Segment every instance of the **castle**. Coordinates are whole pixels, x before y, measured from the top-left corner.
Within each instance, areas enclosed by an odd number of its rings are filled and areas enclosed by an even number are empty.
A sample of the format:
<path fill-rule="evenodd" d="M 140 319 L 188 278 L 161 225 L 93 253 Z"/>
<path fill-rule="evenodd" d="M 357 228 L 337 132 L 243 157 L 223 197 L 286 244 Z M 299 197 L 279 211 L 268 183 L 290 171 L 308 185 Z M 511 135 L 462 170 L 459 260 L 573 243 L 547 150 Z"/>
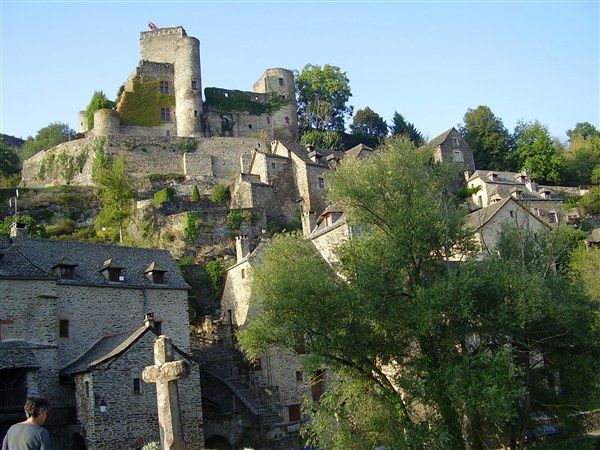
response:
<path fill-rule="evenodd" d="M 94 136 L 130 135 L 143 136 L 212 137 L 216 136 L 249 137 L 262 133 L 277 139 L 295 139 L 298 121 L 293 72 L 278 68 L 267 70 L 254 85 L 252 92 L 211 88 L 205 88 L 205 101 L 202 100 L 202 84 L 199 40 L 187 35 L 182 26 L 142 32 L 140 36 L 141 58 L 139 64 L 118 91 L 116 110 L 100 110 L 95 113 L 93 130 L 88 129 L 85 111 L 79 113 L 79 132 L 92 132 Z"/>

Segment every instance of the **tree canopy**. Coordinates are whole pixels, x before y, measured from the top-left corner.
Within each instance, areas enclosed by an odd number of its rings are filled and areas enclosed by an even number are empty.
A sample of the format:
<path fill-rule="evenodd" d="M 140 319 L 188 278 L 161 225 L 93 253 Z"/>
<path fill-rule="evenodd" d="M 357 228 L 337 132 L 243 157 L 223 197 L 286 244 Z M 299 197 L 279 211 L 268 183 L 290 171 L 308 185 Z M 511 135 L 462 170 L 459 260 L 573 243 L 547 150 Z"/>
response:
<path fill-rule="evenodd" d="M 3 139 L 0 139 L 0 188 L 8 188 L 13 187 L 19 182 L 20 162 L 16 152 L 16 149 L 5 143 Z"/>
<path fill-rule="evenodd" d="M 109 100 L 102 91 L 95 91 L 86 109 L 87 130 L 90 130 L 94 128 L 94 114 L 96 110 L 107 108 L 111 109 L 115 107 L 115 103 Z"/>
<path fill-rule="evenodd" d="M 485 440 L 495 436 L 515 448 L 521 447 L 523 435 L 537 415 L 546 415 L 567 428 L 579 417 L 574 412 L 586 410 L 597 394 L 600 352 L 597 306 L 565 271 L 555 269 L 558 257 L 566 252 L 565 240 L 553 235 L 533 235 L 522 229 L 506 229 L 499 241 L 498 253 L 481 262 L 474 258 L 458 266 L 450 260 L 452 256 L 473 254 L 471 232 L 463 227 L 464 212 L 445 188 L 455 179 L 453 164 L 433 164 L 430 149 L 418 149 L 407 140 L 392 140 L 368 160 L 344 159 L 329 178 L 330 201 L 346 209 L 350 225 L 361 232 L 335 249 L 338 260 L 332 267 L 325 263 L 311 242 L 292 234 L 274 237 L 253 274 L 254 291 L 265 312 L 238 334 L 240 345 L 253 358 L 272 345 L 300 352 L 311 367 L 329 367 L 336 378 L 319 403 L 306 407 L 312 418 L 305 432 L 311 446 L 333 449 L 360 449 L 381 446 L 402 449 L 483 449 Z"/>
<path fill-rule="evenodd" d="M 459 127 L 459 131 L 472 149 L 475 161 L 475 165 L 478 169 L 491 170 L 516 170 L 511 160 L 512 138 L 509 132 L 504 126 L 502 120 L 494 115 L 494 114 L 488 106 L 481 105 L 474 109 L 468 109 L 463 118 L 464 124 Z"/>
<path fill-rule="evenodd" d="M 39 152 L 53 147 L 61 143 L 68 141 L 75 132 L 66 124 L 58 122 L 54 122 L 43 128 L 38 131 L 35 138 L 28 138 L 21 149 L 18 151 L 21 160 L 27 159 Z"/>
<path fill-rule="evenodd" d="M 345 128 L 345 120 L 352 115 L 353 108 L 347 105 L 348 101 L 352 94 L 349 85 L 349 80 L 344 72 L 338 67 L 326 64 L 323 66 L 306 64 L 300 73 L 296 72 L 295 77 L 298 107 L 299 125 L 305 130 L 313 129 L 320 130 L 332 130 L 343 132 Z"/>
<path fill-rule="evenodd" d="M 384 119 L 376 113 L 371 108 L 367 107 L 357 111 L 350 126 L 351 132 L 359 138 L 363 139 L 367 145 L 377 146 L 386 136 L 388 132 L 388 126 Z"/>
<path fill-rule="evenodd" d="M 404 117 L 397 112 L 395 112 L 392 121 L 392 125 L 389 127 L 392 135 L 398 137 L 404 137 L 408 139 L 412 142 L 417 146 L 421 146 L 425 143 L 424 139 L 420 131 L 411 123 L 406 121 Z"/>
<path fill-rule="evenodd" d="M 538 121 L 530 122 L 525 122 L 521 121 L 517 123 L 514 134 L 516 143 L 515 154 L 519 169 L 527 169 L 531 177 L 537 180 L 550 181 L 556 182 L 560 180 L 561 174 L 565 164 L 564 159 L 564 155 L 555 147 L 551 138 L 547 127 L 543 125 Z"/>

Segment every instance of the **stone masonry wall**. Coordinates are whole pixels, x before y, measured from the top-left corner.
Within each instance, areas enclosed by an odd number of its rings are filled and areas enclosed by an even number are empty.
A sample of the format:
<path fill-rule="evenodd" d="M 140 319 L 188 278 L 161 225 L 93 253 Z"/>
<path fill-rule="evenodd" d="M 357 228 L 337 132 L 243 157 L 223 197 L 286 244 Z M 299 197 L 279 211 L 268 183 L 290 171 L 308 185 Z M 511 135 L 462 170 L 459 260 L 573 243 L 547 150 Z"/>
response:
<path fill-rule="evenodd" d="M 107 153 L 113 156 L 123 152 L 127 160 L 130 175 L 136 178 L 142 178 L 150 174 L 184 174 L 192 181 L 230 182 L 239 170 L 239 163 L 241 155 L 250 154 L 253 148 L 260 146 L 261 142 L 255 138 L 199 138 L 196 151 L 183 154 L 179 146 L 180 138 L 169 136 L 142 136 L 120 135 L 96 138 L 90 137 L 62 144 L 54 148 L 41 152 L 24 162 L 21 186 L 31 188 L 70 184 L 88 186 L 92 185 L 91 168 L 96 148 L 101 148 Z M 72 173 L 71 177 L 65 176 Z"/>

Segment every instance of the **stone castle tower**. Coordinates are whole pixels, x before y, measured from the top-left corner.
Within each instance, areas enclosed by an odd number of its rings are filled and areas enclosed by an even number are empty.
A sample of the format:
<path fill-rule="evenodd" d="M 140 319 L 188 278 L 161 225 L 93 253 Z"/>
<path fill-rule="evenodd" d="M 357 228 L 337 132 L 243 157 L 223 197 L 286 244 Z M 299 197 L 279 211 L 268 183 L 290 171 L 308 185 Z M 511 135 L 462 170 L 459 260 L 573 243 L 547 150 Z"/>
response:
<path fill-rule="evenodd" d="M 182 26 L 157 29 L 140 33 L 140 63 L 119 90 L 116 110 L 98 110 L 94 116 L 94 129 L 88 131 L 84 111 L 79 114 L 80 132 L 90 132 L 96 136 L 118 135 L 151 136 L 204 137 L 221 136 L 248 137 L 263 133 L 271 138 L 292 139 L 296 137 L 298 124 L 294 77 L 290 70 L 280 68 L 268 69 L 254 85 L 253 92 L 208 88 L 203 103 L 199 39 L 187 35 Z M 275 97 L 278 107 L 271 106 Z"/>

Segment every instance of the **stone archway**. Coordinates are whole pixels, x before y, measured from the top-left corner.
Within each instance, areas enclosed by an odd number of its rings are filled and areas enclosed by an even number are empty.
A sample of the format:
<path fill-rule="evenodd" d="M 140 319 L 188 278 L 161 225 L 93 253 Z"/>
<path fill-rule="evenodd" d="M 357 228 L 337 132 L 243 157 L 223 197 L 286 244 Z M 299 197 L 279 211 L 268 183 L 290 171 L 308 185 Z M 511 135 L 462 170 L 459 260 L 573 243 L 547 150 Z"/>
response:
<path fill-rule="evenodd" d="M 205 450 L 232 450 L 233 448 L 229 441 L 226 437 L 218 435 L 214 435 L 209 437 L 209 438 L 205 440 Z"/>

